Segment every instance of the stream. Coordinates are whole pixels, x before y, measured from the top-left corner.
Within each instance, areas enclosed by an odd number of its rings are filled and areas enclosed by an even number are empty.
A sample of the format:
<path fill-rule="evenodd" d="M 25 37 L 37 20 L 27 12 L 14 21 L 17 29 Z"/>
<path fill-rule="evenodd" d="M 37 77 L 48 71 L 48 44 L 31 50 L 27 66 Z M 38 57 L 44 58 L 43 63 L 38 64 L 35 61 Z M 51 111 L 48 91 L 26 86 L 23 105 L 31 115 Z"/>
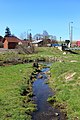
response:
<path fill-rule="evenodd" d="M 37 111 L 35 111 L 32 115 L 32 120 L 66 120 L 66 118 L 64 114 L 62 113 L 57 109 L 53 108 L 49 102 L 47 102 L 48 97 L 53 96 L 54 94 L 54 93 L 46 83 L 48 79 L 48 77 L 46 73 L 47 72 L 48 72 L 50 68 L 48 66 L 47 68 L 43 68 L 40 73 L 37 74 L 36 79 L 33 84 L 33 92 L 34 96 L 33 99 L 34 101 L 37 105 Z"/>

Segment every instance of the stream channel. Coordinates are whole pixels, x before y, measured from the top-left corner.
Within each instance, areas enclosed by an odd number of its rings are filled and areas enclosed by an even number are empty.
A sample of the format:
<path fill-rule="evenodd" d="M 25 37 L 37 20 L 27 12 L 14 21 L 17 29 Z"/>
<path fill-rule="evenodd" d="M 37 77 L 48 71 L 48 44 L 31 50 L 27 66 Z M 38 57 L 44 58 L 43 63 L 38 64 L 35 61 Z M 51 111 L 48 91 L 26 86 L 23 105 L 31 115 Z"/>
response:
<path fill-rule="evenodd" d="M 53 108 L 49 102 L 47 102 L 47 100 L 49 96 L 53 96 L 54 94 L 54 93 L 48 85 L 47 83 L 46 85 L 46 83 L 48 79 L 48 77 L 46 73 L 50 70 L 49 66 L 48 65 L 50 64 L 47 64 L 47 67 L 42 69 L 40 73 L 37 74 L 36 79 L 33 84 L 33 92 L 34 96 L 33 99 L 34 101 L 37 105 L 37 111 L 35 111 L 32 115 L 32 120 L 66 120 L 66 118 L 64 114 L 60 112 L 60 110 Z"/>

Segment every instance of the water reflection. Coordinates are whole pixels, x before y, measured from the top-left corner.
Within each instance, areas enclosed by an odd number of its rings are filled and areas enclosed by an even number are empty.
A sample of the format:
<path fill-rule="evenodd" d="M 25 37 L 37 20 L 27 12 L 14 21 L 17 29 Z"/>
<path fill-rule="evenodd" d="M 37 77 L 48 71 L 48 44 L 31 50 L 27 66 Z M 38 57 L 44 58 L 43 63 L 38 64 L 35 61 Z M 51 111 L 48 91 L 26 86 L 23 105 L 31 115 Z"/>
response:
<path fill-rule="evenodd" d="M 45 83 L 47 80 L 47 74 L 45 74 L 48 70 L 49 72 L 49 68 L 43 68 L 41 74 L 40 72 L 37 76 L 37 80 L 33 83 L 33 92 L 35 96 L 34 95 L 33 99 L 37 105 L 37 111 L 32 114 L 32 120 L 66 120 L 63 116 L 59 111 L 53 108 L 52 107 L 47 101 L 47 100 L 49 96 L 53 96 L 54 95 L 53 91 L 49 88 L 48 84 L 45 84 Z"/>

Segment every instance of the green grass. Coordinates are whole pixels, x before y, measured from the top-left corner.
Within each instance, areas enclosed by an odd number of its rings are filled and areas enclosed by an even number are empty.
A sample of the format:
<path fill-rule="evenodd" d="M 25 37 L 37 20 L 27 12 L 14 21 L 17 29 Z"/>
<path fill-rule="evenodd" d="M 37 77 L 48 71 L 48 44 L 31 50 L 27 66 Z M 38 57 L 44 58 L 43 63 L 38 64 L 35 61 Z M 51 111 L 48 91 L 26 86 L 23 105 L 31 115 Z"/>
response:
<path fill-rule="evenodd" d="M 46 47 L 38 47 L 40 48 L 36 48 L 36 53 L 28 55 L 24 54 L 18 54 L 14 52 L 12 52 L 0 53 L 0 62 L 18 60 L 22 60 L 20 61 L 29 60 L 36 60 L 34 59 L 42 60 L 46 60 L 50 58 L 55 58 L 59 60 L 57 61 L 64 61 L 62 62 L 55 62 L 51 67 L 51 74 L 50 85 L 56 92 L 56 94 L 55 94 L 57 102 L 56 103 L 60 104 L 62 111 L 66 110 L 68 115 L 68 119 L 71 120 L 75 120 L 77 116 L 79 120 L 80 118 L 80 95 L 80 55 L 74 54 L 69 54 L 69 53 L 64 55 L 63 52 L 64 51 L 60 51 L 56 48 Z M 31 93 L 32 95 L 32 89 L 30 81 L 29 83 L 29 78 L 32 71 L 32 64 L 18 64 L 20 65 L 8 66 L 4 67 L 0 67 L 0 120 L 30 120 L 31 118 L 30 113 L 35 110 L 35 105 L 31 102 L 30 97 Z M 25 96 L 21 96 L 21 94 L 25 89 L 29 90 L 30 94 L 29 93 Z M 48 100 L 54 101 L 54 97 Z M 26 77 L 26 79 L 23 78 Z"/>
<path fill-rule="evenodd" d="M 0 120 L 31 120 L 31 116 L 29 114 L 35 110 L 35 106 L 31 101 L 29 95 L 23 96 L 21 96 L 21 93 L 23 89 L 22 89 L 25 85 L 26 89 L 30 87 L 28 86 L 32 87 L 31 86 L 29 82 L 29 78 L 31 73 L 33 69 L 32 68 L 32 64 L 22 64 L 17 65 L 4 67 L 0 67 Z M 23 78 L 25 77 L 26 79 Z"/>
<path fill-rule="evenodd" d="M 55 46 L 55 48 L 53 47 L 38 47 L 37 49 L 36 47 L 36 51 L 35 49 L 36 53 L 27 55 L 28 54 L 18 54 L 15 52 L 10 51 L 12 52 L 10 52 L 0 53 L 0 63 L 4 61 L 6 62 L 9 61 L 14 61 L 14 60 L 18 61 L 22 61 L 29 60 L 27 61 L 32 60 L 38 59 L 41 60 L 45 60 L 43 59 L 48 60 L 50 58 L 54 57 L 60 59 L 68 61 L 73 60 L 78 60 L 79 62 L 80 58 L 79 55 L 80 57 L 80 55 L 73 54 L 69 54 L 69 53 L 65 55 L 63 55 L 63 51 L 58 50 Z"/>
<path fill-rule="evenodd" d="M 64 107 L 61 107 L 62 111 L 66 110 L 68 115 L 68 119 L 71 120 L 76 120 L 74 119 L 78 118 L 78 120 L 80 119 L 80 100 L 79 102 L 80 98 L 80 62 L 75 62 L 77 63 L 73 62 L 74 63 L 70 62 L 65 62 L 59 63 L 61 62 L 55 62 L 51 67 L 51 75 L 50 86 L 55 90 L 56 94 L 55 93 L 56 99 L 57 103 L 56 101 L 55 105 L 60 104 Z"/>
<path fill-rule="evenodd" d="M 36 48 L 36 53 L 27 55 L 28 54 L 18 54 L 15 52 L 14 52 L 10 51 L 12 52 L 0 53 L 0 61 L 8 61 L 21 59 L 22 60 L 30 60 L 39 59 L 43 59 L 49 57 L 57 55 L 55 56 L 59 55 L 58 56 L 62 55 L 62 52 L 57 49 L 58 48 L 46 47 L 38 47 L 40 48 Z"/>

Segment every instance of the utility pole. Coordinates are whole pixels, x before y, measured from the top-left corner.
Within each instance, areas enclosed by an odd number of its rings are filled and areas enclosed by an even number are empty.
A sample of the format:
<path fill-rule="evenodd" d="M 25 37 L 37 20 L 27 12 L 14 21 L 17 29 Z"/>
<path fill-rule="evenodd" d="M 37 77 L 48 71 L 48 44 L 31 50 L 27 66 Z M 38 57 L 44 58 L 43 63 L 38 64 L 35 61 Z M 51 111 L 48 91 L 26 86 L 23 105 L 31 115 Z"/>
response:
<path fill-rule="evenodd" d="M 73 26 L 70 24 L 73 24 L 73 22 L 69 22 L 69 39 L 71 44 L 72 44 L 73 34 Z"/>
<path fill-rule="evenodd" d="M 71 26 L 71 43 L 72 45 L 73 35 L 73 26 Z"/>

